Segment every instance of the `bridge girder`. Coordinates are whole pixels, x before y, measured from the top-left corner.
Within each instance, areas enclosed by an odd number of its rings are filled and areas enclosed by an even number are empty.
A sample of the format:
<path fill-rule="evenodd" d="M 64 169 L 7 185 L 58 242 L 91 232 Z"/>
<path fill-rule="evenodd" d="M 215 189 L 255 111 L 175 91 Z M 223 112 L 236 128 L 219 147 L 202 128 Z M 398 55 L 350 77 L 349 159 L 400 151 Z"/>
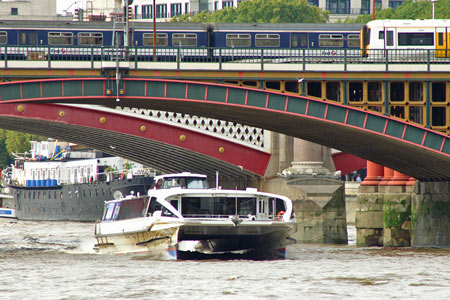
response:
<path fill-rule="evenodd" d="M 102 105 L 109 107 L 122 106 L 137 107 L 185 113 L 242 123 L 289 135 L 334 148 L 377 163 L 424 181 L 450 181 L 450 138 L 442 134 L 398 119 L 329 102 L 325 102 L 298 96 L 260 90 L 206 83 L 169 80 L 145 79 L 124 79 L 122 87 L 125 92 L 117 103 L 114 90 L 109 94 L 110 87 L 114 89 L 114 83 L 105 78 L 67 79 L 18 82 L 0 85 L 0 94 L 2 103 L 70 103 Z"/>

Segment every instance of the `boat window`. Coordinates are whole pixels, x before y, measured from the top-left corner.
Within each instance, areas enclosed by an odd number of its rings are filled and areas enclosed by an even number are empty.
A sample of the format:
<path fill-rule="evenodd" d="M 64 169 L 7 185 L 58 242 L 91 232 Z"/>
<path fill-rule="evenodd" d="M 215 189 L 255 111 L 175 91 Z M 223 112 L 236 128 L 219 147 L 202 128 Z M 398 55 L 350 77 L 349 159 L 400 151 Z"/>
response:
<path fill-rule="evenodd" d="M 133 199 L 119 202 L 120 204 L 120 210 L 118 215 L 117 220 L 121 220 L 135 218 L 142 217 L 144 209 L 146 208 L 146 198 L 137 198 Z"/>
<path fill-rule="evenodd" d="M 101 46 L 103 45 L 103 35 L 102 33 L 88 32 L 81 32 L 79 33 L 78 34 L 78 44 L 81 45 Z"/>
<path fill-rule="evenodd" d="M 279 213 L 281 211 L 286 211 L 286 209 L 284 201 L 282 199 L 276 198 L 275 205 L 276 210 L 276 214 L 275 215 Z"/>
<path fill-rule="evenodd" d="M 150 202 L 149 208 L 147 214 L 147 216 L 151 216 L 155 211 L 160 211 L 162 210 L 162 206 L 158 201 L 157 203 L 156 197 L 151 197 Z"/>
<path fill-rule="evenodd" d="M 236 211 L 236 197 L 214 197 L 206 196 L 204 197 L 182 197 L 182 215 L 185 217 L 226 217 L 237 214 L 241 216 L 256 215 L 256 198 L 250 197 L 237 197 L 238 207 Z"/>
<path fill-rule="evenodd" d="M 155 188 L 159 189 L 161 188 L 166 189 L 178 187 L 182 188 L 193 189 L 203 189 L 208 188 L 208 184 L 206 180 L 206 178 L 200 177 L 201 178 L 191 177 L 180 177 L 176 176 L 178 177 L 166 177 L 163 182 L 159 180 L 158 181 Z"/>

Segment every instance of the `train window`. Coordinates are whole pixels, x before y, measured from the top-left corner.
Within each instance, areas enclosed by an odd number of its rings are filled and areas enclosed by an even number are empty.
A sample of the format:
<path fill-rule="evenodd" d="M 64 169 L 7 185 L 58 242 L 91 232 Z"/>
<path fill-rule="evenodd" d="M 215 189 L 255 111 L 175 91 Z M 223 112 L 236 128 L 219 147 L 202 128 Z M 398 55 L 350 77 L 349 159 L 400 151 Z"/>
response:
<path fill-rule="evenodd" d="M 166 33 L 157 33 L 156 36 L 156 46 L 168 46 L 168 34 Z M 144 33 L 143 36 L 143 45 L 146 46 L 153 46 L 153 33 Z"/>
<path fill-rule="evenodd" d="M 410 106 L 409 109 L 409 120 L 419 124 L 423 124 L 423 107 L 421 106 Z"/>
<path fill-rule="evenodd" d="M 255 37 L 255 46 L 258 47 L 279 47 L 280 45 L 280 36 L 277 34 L 256 34 Z"/>
<path fill-rule="evenodd" d="M 176 33 L 172 34 L 172 46 L 187 46 L 196 47 L 197 45 L 197 34 L 183 33 Z"/>
<path fill-rule="evenodd" d="M 347 41 L 348 47 L 360 47 L 360 35 L 358 34 L 349 34 L 347 37 Z"/>
<path fill-rule="evenodd" d="M 431 101 L 434 102 L 446 102 L 446 86 L 445 82 L 432 82 L 432 92 L 431 90 L 432 97 Z"/>
<path fill-rule="evenodd" d="M 382 100 L 382 83 L 380 82 L 368 82 L 367 88 L 368 90 L 368 101 L 371 102 L 378 102 Z"/>
<path fill-rule="evenodd" d="M 81 45 L 95 45 L 99 46 L 103 45 L 103 34 L 101 33 L 80 33 L 82 32 L 78 33 L 78 44 Z"/>
<path fill-rule="evenodd" d="M 7 32 L 2 32 L 4 31 L 0 32 L 0 44 L 7 44 Z"/>
<path fill-rule="evenodd" d="M 227 34 L 226 37 L 226 46 L 229 47 L 250 47 L 251 45 L 251 38 L 250 34 Z"/>
<path fill-rule="evenodd" d="M 409 82 L 409 100 L 412 102 L 423 101 L 424 99 L 424 91 L 423 86 L 424 88 L 423 82 Z"/>
<path fill-rule="evenodd" d="M 394 45 L 393 40 L 393 31 L 387 31 L 386 34 L 386 46 L 392 46 Z"/>
<path fill-rule="evenodd" d="M 344 43 L 343 35 L 341 34 L 320 34 L 319 37 L 319 47 L 343 47 Z"/>
<path fill-rule="evenodd" d="M 19 33 L 19 44 L 22 45 L 36 45 L 36 31 L 26 30 L 20 30 Z"/>
<path fill-rule="evenodd" d="M 427 46 L 434 45 L 433 33 L 399 33 L 398 36 L 398 45 L 401 46 Z"/>
<path fill-rule="evenodd" d="M 51 45 L 72 45 L 73 43 L 73 33 L 69 32 L 49 32 L 48 35 L 48 44 Z"/>

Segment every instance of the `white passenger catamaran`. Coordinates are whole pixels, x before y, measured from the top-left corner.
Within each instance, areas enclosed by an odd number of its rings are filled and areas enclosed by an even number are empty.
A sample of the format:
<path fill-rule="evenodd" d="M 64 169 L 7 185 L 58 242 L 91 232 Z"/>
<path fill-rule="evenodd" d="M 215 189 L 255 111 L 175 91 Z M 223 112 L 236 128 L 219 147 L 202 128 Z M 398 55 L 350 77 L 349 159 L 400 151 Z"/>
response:
<path fill-rule="evenodd" d="M 184 258 L 192 255 L 225 254 L 233 253 L 252 255 L 257 258 L 267 258 L 284 257 L 285 251 L 294 222 L 292 202 L 288 197 L 260 192 L 255 189 L 238 190 L 212 189 L 208 188 L 206 175 L 180 173 L 156 176 L 154 188 L 149 190 L 147 196 L 128 196 L 122 199 L 106 201 L 103 218 L 95 224 L 96 250 L 100 253 L 111 253 L 115 254 L 138 253 L 161 254 L 169 258 Z"/>

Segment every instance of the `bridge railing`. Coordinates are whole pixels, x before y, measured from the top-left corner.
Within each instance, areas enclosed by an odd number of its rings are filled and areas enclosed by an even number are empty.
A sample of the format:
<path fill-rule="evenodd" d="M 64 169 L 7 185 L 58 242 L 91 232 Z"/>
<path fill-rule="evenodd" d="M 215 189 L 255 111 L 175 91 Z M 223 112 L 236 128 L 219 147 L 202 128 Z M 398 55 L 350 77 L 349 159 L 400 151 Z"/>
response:
<path fill-rule="evenodd" d="M 263 71 L 266 64 L 278 64 L 282 63 L 297 64 L 313 64 L 336 63 L 343 64 L 345 69 L 352 64 L 373 64 L 384 65 L 387 71 L 392 64 L 421 64 L 426 65 L 450 63 L 450 50 L 422 49 L 394 49 L 390 50 L 382 49 L 369 49 L 367 57 L 362 57 L 360 49 L 341 49 L 331 48 L 309 49 L 285 49 L 263 48 L 212 48 L 202 47 L 198 48 L 174 47 L 154 48 L 148 47 L 132 47 L 128 48 L 106 47 L 28 46 L 1 46 L 0 51 L 0 56 L 7 66 L 9 61 L 47 61 L 50 68 L 53 61 L 88 61 L 92 62 L 107 61 L 134 62 L 136 69 L 140 63 L 149 62 L 155 63 L 164 62 L 172 62 L 177 63 L 176 67 L 181 68 L 181 63 L 217 63 L 220 70 L 224 64 L 236 64 L 240 63 L 255 64 Z"/>

